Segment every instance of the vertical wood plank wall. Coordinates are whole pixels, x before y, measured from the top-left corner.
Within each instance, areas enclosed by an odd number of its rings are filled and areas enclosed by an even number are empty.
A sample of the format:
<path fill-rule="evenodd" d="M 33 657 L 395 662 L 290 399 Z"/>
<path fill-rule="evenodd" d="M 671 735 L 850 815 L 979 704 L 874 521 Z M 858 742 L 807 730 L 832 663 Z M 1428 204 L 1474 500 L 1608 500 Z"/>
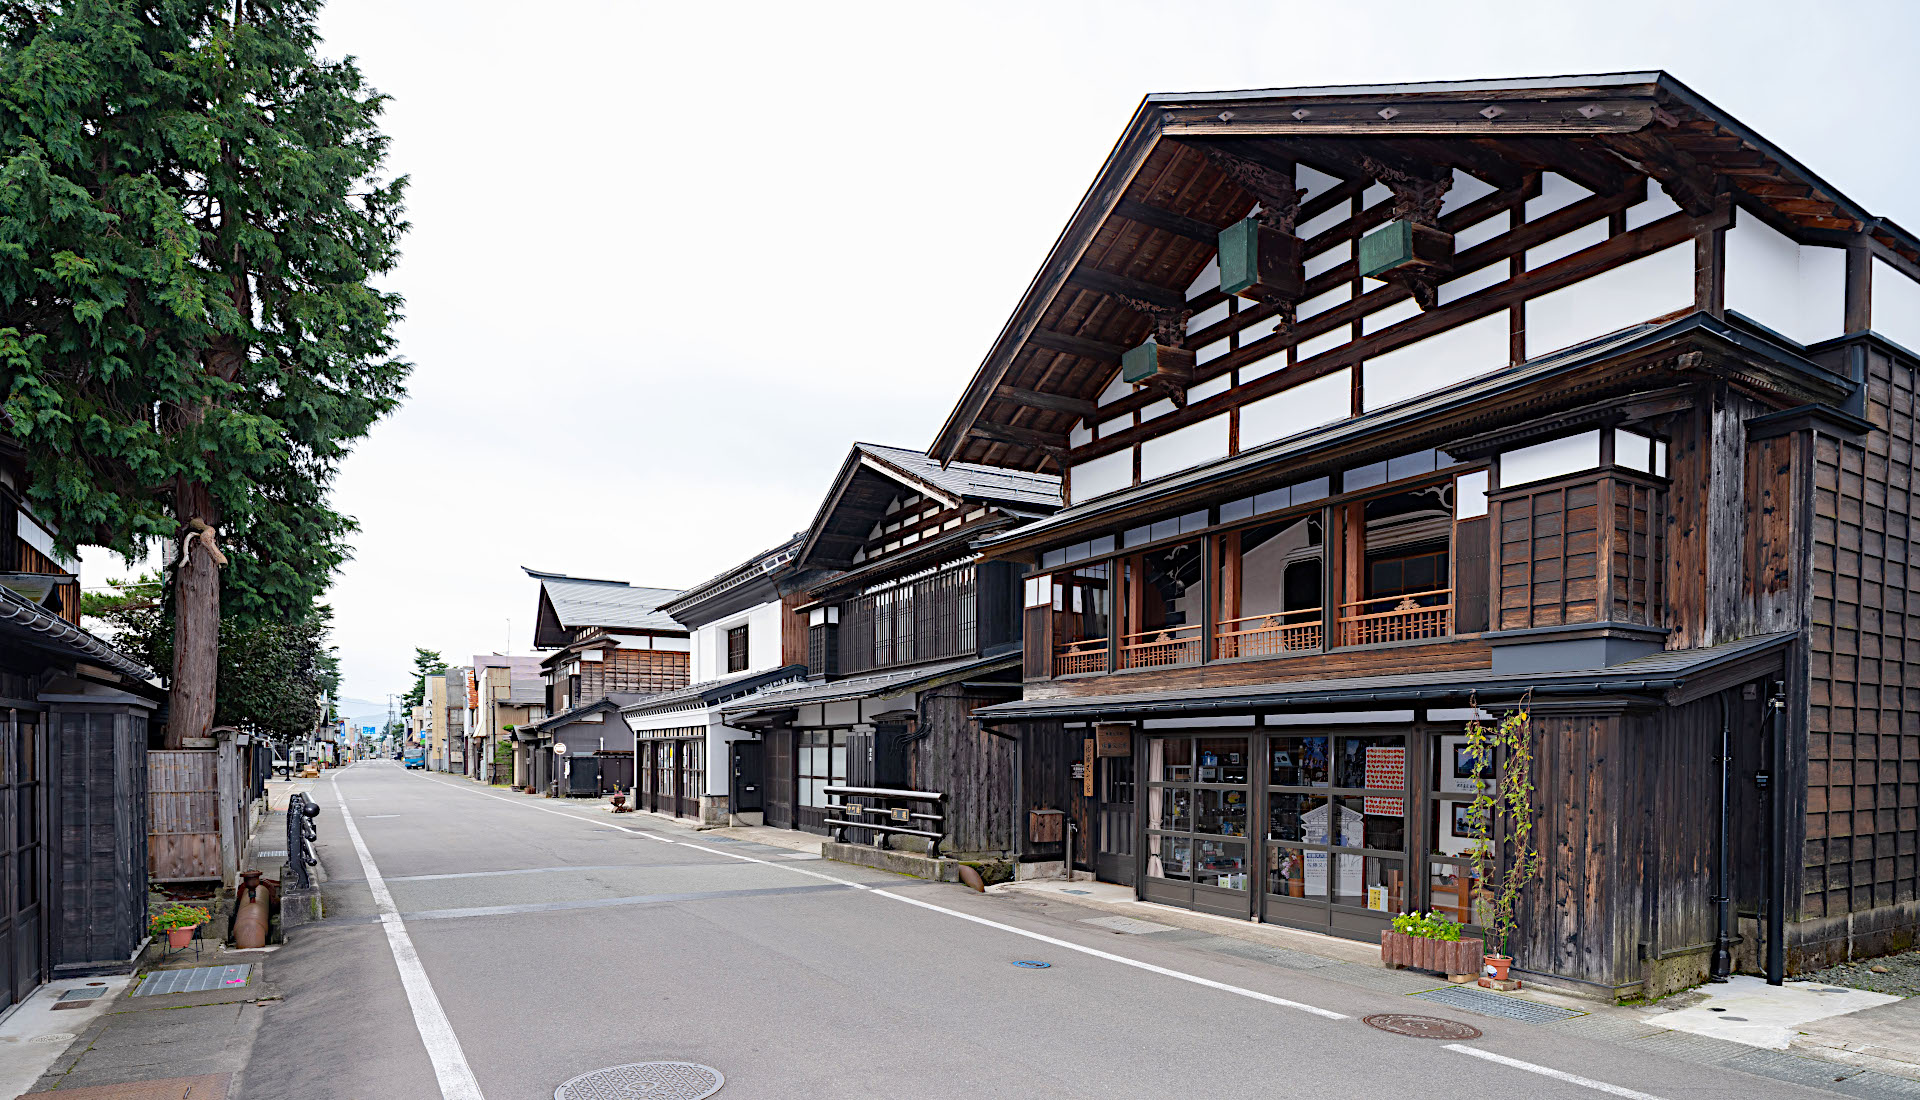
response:
<path fill-rule="evenodd" d="M 1622 472 L 1602 476 L 1587 475 L 1495 492 L 1489 506 L 1497 534 L 1494 629 L 1506 630 L 1612 621 L 1658 626 L 1663 616 L 1666 491 L 1657 480 Z"/>
<path fill-rule="evenodd" d="M 149 842 L 150 878 L 161 882 L 218 878 L 221 871 L 218 826 L 218 790 L 216 776 L 216 750 L 188 750 L 150 751 L 147 756 L 151 822 Z"/>
<path fill-rule="evenodd" d="M 1007 851 L 1012 846 L 1015 811 L 1014 783 L 1019 751 L 1014 741 L 988 733 L 971 716 L 975 709 L 1005 700 L 1008 696 L 967 693 L 955 685 L 922 693 L 920 707 L 926 725 L 915 731 L 928 735 L 913 743 L 909 757 L 910 781 L 916 788 L 942 792 L 948 795 L 945 851 L 956 855 Z"/>
<path fill-rule="evenodd" d="M 1800 906 L 1802 919 L 1835 918 L 1916 901 L 1916 846 L 1920 839 L 1920 594 L 1920 550 L 1915 531 L 1915 369 L 1878 348 L 1867 348 L 1867 417 L 1876 427 L 1861 444 L 1817 433 L 1812 443 L 1812 540 L 1805 846 Z"/>

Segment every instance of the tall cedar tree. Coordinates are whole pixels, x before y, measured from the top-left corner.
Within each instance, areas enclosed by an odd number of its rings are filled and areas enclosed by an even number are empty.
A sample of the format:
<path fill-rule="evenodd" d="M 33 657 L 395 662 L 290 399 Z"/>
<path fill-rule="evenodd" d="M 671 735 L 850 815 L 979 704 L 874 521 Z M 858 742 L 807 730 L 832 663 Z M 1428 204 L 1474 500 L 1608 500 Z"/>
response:
<path fill-rule="evenodd" d="M 220 624 L 304 619 L 345 555 L 354 523 L 328 506 L 327 489 L 349 446 L 402 398 L 407 367 L 393 355 L 401 298 L 372 284 L 396 264 L 405 180 L 378 178 L 388 141 L 376 126 L 385 98 L 365 86 L 355 63 L 316 57 L 318 0 L 17 0 L 0 8 L 0 427 L 25 447 L 33 505 L 58 527 L 64 548 L 93 543 L 133 556 L 164 545 L 175 620 L 168 743 L 205 734 L 213 720 Z"/>
<path fill-rule="evenodd" d="M 403 702 L 408 709 L 424 705 L 427 677 L 444 673 L 449 667 L 441 654 L 437 651 L 416 647 L 413 662 L 414 677 L 412 685 Z"/>

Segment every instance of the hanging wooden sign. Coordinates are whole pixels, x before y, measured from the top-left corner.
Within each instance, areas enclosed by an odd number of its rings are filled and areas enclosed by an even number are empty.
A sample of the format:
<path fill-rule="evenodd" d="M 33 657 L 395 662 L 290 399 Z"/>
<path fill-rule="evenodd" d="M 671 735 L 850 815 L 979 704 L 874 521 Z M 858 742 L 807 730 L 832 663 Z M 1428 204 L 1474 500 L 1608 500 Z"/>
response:
<path fill-rule="evenodd" d="M 1097 756 L 1104 758 L 1115 757 L 1126 757 L 1131 755 L 1131 741 L 1132 729 L 1131 725 L 1122 723 L 1095 725 Z"/>
<path fill-rule="evenodd" d="M 1083 797 L 1091 798 L 1094 793 L 1094 780 L 1096 744 L 1093 738 L 1083 739 L 1083 757 L 1084 761 L 1083 782 Z"/>

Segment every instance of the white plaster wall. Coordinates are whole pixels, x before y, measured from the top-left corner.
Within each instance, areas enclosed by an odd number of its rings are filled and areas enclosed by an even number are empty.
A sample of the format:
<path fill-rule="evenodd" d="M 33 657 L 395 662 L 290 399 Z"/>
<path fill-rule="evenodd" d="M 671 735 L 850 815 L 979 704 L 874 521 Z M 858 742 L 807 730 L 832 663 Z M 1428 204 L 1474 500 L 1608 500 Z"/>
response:
<path fill-rule="evenodd" d="M 1141 443 L 1141 477 L 1143 481 L 1225 456 L 1228 451 L 1229 416 L 1222 414 L 1169 432 Z"/>
<path fill-rule="evenodd" d="M 1240 412 L 1240 444 L 1242 450 L 1347 418 L 1351 411 L 1351 370 L 1344 369 L 1295 386 L 1244 406 Z"/>
<path fill-rule="evenodd" d="M 1132 479 L 1132 449 L 1123 450 L 1070 467 L 1070 488 L 1072 503 L 1079 504 L 1129 486 Z"/>
<path fill-rule="evenodd" d="M 1726 233 L 1726 307 L 1801 343 L 1809 344 L 1841 335 L 1844 329 L 1844 249 L 1800 245 L 1744 210 L 1736 216 L 1736 225 Z"/>
<path fill-rule="evenodd" d="M 1920 349 L 1920 285 L 1880 259 L 1872 260 L 1871 310 L 1871 329 L 1909 349 Z"/>
<path fill-rule="evenodd" d="M 1509 313 L 1501 311 L 1442 332 L 1366 361 L 1363 367 L 1364 405 L 1367 412 L 1390 405 L 1411 397 L 1451 386 L 1463 380 L 1508 366 L 1510 356 Z"/>
<path fill-rule="evenodd" d="M 1533 299 L 1526 304 L 1526 354 L 1529 359 L 1574 345 L 1690 306 L 1693 300 L 1694 259 L 1692 242 L 1683 243 Z"/>

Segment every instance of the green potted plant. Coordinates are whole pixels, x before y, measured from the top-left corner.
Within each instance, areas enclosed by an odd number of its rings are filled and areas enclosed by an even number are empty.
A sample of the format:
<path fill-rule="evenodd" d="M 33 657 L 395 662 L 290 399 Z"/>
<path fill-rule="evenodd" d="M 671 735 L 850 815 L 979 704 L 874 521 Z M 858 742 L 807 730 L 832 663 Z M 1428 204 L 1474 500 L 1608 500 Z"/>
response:
<path fill-rule="evenodd" d="M 1480 968 L 1484 953 L 1483 942 L 1480 938 L 1463 938 L 1463 926 L 1446 915 L 1436 910 L 1425 913 L 1402 913 L 1392 918 L 1392 927 L 1381 932 L 1382 964 L 1391 969 L 1409 967 L 1442 972 L 1455 982 L 1466 982 Z"/>
<path fill-rule="evenodd" d="M 1516 907 L 1522 891 L 1540 872 L 1539 850 L 1533 838 L 1534 823 L 1531 772 L 1533 754 L 1528 696 L 1522 698 L 1519 709 L 1509 712 L 1490 728 L 1476 718 L 1468 723 L 1466 749 L 1480 775 L 1493 775 L 1493 780 L 1478 780 L 1479 792 L 1467 810 L 1474 874 L 1486 893 L 1474 902 L 1474 915 L 1495 938 L 1499 951 L 1485 955 L 1485 970 L 1479 984 L 1505 989 L 1519 987 L 1507 977 L 1513 959 L 1506 951 L 1516 924 Z"/>
<path fill-rule="evenodd" d="M 210 920 L 210 913 L 207 909 L 176 902 L 151 918 L 150 929 L 154 934 L 165 933 L 170 947 L 183 948 L 190 944 L 195 929 Z"/>

